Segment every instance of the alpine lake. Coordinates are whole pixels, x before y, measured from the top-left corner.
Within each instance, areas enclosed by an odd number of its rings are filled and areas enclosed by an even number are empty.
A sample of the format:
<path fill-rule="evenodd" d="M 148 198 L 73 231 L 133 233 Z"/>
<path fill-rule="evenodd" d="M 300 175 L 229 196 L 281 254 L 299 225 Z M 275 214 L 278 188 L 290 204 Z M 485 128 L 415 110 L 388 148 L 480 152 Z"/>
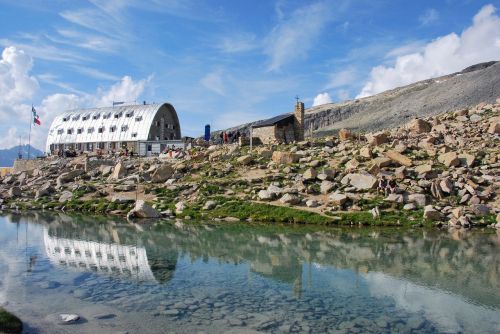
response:
<path fill-rule="evenodd" d="M 0 305 L 22 319 L 25 333 L 392 333 L 500 333 L 500 232 L 493 229 L 457 230 L 352 227 L 348 228 L 231 223 L 217 224 L 184 223 L 172 221 L 133 224 L 119 218 L 37 213 L 5 213 L 0 216 Z M 78 314 L 79 320 L 69 323 L 62 322 L 60 314 Z"/>

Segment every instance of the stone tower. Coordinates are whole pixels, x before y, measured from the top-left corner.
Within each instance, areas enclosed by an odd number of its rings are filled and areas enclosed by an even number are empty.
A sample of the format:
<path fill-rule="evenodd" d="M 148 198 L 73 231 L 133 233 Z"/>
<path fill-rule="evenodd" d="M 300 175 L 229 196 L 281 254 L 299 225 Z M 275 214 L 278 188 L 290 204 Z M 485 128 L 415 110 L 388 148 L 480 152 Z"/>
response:
<path fill-rule="evenodd" d="M 295 106 L 294 119 L 294 129 L 295 141 L 303 141 L 304 139 L 304 120 L 305 114 L 304 107 L 304 103 L 297 100 L 297 102 Z"/>

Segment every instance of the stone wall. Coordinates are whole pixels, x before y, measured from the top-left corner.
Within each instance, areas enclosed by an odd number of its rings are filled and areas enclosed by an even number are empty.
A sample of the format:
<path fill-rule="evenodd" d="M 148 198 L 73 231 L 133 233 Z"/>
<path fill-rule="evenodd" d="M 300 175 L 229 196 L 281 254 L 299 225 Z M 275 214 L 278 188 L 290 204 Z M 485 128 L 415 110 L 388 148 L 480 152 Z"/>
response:
<path fill-rule="evenodd" d="M 264 144 L 268 144 L 276 141 L 275 126 L 269 126 L 265 127 L 261 127 L 252 129 L 252 135 L 254 138 L 258 138 Z"/>
<path fill-rule="evenodd" d="M 25 171 L 30 171 L 40 167 L 44 162 L 44 160 L 40 159 L 36 159 L 24 160 L 16 159 L 14 162 L 13 168 L 12 169 L 12 173 L 17 173 Z"/>
<path fill-rule="evenodd" d="M 295 133 L 294 124 L 289 124 L 285 126 L 276 126 L 275 131 L 275 136 L 277 141 L 281 143 L 289 143 L 296 140 L 295 137 Z"/>

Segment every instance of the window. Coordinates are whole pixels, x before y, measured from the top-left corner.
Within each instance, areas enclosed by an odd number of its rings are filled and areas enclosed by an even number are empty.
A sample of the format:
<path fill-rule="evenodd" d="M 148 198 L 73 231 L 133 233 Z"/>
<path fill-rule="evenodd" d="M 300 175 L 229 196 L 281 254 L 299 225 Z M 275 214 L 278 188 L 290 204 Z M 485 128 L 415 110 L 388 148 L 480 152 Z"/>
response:
<path fill-rule="evenodd" d="M 94 115 L 93 118 L 95 120 L 99 119 L 100 117 L 100 113 L 98 113 Z"/>
<path fill-rule="evenodd" d="M 80 115 L 77 115 L 72 118 L 73 121 L 77 121 L 80 117 Z"/>
<path fill-rule="evenodd" d="M 58 129 L 57 134 L 63 134 L 64 133 L 64 129 Z"/>
<path fill-rule="evenodd" d="M 68 129 L 67 132 L 67 134 L 73 134 L 73 129 Z"/>
<path fill-rule="evenodd" d="M 110 132 L 112 132 L 112 133 L 116 131 L 116 126 L 111 126 L 110 128 Z"/>
<path fill-rule="evenodd" d="M 63 121 L 65 122 L 70 120 L 71 116 L 72 115 L 68 115 L 68 116 L 63 117 Z"/>
<path fill-rule="evenodd" d="M 115 113 L 114 118 L 117 119 L 121 117 L 123 113 L 121 112 L 117 112 L 119 113 Z"/>
<path fill-rule="evenodd" d="M 121 131 L 124 132 L 128 130 L 128 126 L 127 125 L 123 125 L 121 128 Z"/>
<path fill-rule="evenodd" d="M 98 133 L 103 133 L 105 131 L 105 127 L 103 126 L 98 128 Z"/>
<path fill-rule="evenodd" d="M 132 137 L 135 138 L 137 137 L 137 133 L 132 133 Z"/>
<path fill-rule="evenodd" d="M 78 128 L 77 130 L 77 134 L 82 134 L 83 132 L 83 128 Z"/>
<path fill-rule="evenodd" d="M 129 118 L 133 117 L 134 113 L 134 111 L 132 110 L 128 112 L 124 115 L 128 118 Z"/>
<path fill-rule="evenodd" d="M 103 115 L 103 119 L 107 119 L 110 118 L 111 114 L 112 113 L 108 113 Z"/>
<path fill-rule="evenodd" d="M 135 119 L 135 121 L 141 121 L 142 120 L 142 116 L 137 116 Z"/>
<path fill-rule="evenodd" d="M 85 114 L 82 118 L 83 121 L 85 121 L 89 119 L 90 117 L 90 116 L 88 113 L 86 116 Z"/>
<path fill-rule="evenodd" d="M 87 133 L 91 134 L 92 133 L 94 132 L 94 128 L 93 127 L 89 127 L 91 128 L 88 128 Z"/>

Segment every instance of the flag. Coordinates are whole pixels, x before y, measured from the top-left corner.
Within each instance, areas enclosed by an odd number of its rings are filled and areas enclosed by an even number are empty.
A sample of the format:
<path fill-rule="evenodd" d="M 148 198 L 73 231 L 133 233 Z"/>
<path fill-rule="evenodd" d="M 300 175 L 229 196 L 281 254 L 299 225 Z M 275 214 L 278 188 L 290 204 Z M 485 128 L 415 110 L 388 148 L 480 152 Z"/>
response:
<path fill-rule="evenodd" d="M 41 122 L 39 117 L 37 113 L 35 108 L 32 105 L 32 109 L 34 124 L 41 125 Z"/>

